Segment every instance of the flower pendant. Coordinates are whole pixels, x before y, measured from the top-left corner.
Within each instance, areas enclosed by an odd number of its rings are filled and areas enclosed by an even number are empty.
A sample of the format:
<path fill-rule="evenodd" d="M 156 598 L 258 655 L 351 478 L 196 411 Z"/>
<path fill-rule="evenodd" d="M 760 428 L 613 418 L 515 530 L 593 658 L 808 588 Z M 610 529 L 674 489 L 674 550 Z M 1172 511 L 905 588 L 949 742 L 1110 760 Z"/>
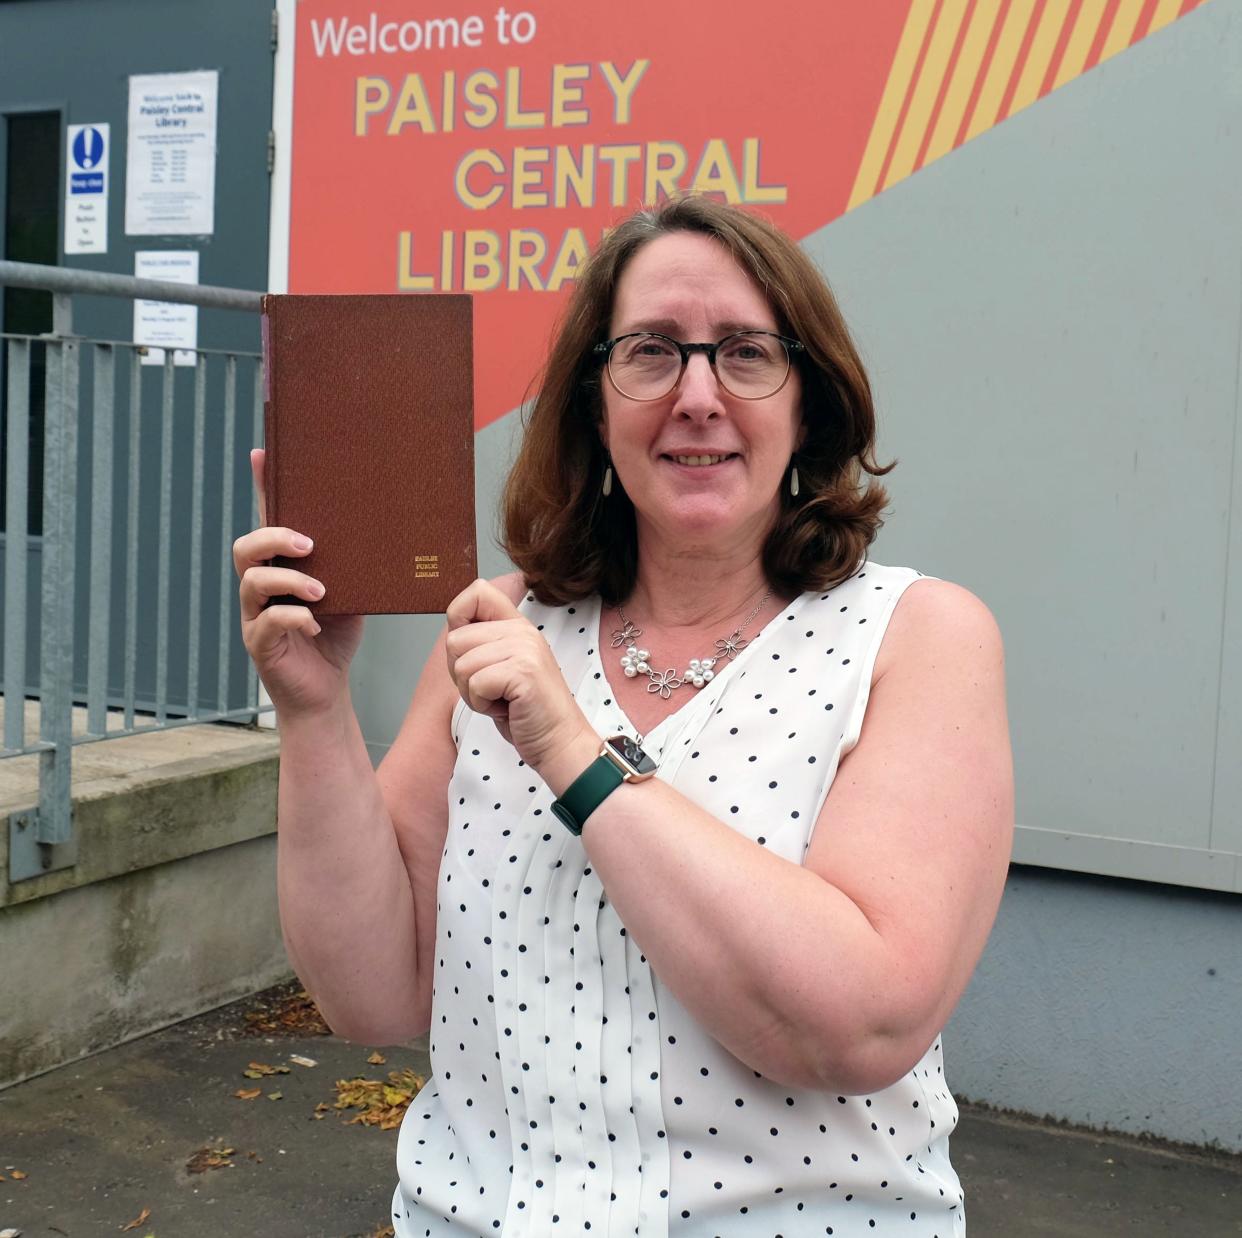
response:
<path fill-rule="evenodd" d="M 735 632 L 730 637 L 719 639 L 715 642 L 718 657 L 726 657 L 732 661 L 739 652 L 747 647 L 749 641 L 741 637 L 739 633 Z"/>
<path fill-rule="evenodd" d="M 638 637 L 642 635 L 642 629 L 638 628 L 629 620 L 625 620 L 624 625 L 621 629 L 614 629 L 611 634 L 611 644 L 613 648 L 618 648 L 624 645 L 629 646 L 634 644 Z"/>
<path fill-rule="evenodd" d="M 675 668 L 669 668 L 662 672 L 649 671 L 650 682 L 647 687 L 648 693 L 658 693 L 664 699 L 671 699 L 672 689 L 682 686 L 682 680 L 677 677 Z"/>

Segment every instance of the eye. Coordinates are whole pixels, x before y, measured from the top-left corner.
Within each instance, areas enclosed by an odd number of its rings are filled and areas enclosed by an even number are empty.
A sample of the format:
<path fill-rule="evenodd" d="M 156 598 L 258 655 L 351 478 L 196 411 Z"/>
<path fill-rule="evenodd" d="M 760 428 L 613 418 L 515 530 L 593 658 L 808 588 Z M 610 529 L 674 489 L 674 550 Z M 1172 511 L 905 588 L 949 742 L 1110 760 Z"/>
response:
<path fill-rule="evenodd" d="M 643 355 L 654 356 L 670 356 L 676 351 L 668 341 L 652 337 L 647 337 L 637 341 L 635 351 Z"/>
<path fill-rule="evenodd" d="M 780 342 L 771 337 L 742 335 L 731 337 L 722 343 L 719 354 L 732 364 L 754 364 L 771 362 L 780 348 Z"/>
<path fill-rule="evenodd" d="M 625 340 L 618 346 L 619 359 L 625 362 L 638 362 L 665 361 L 671 359 L 680 359 L 678 351 L 670 341 L 650 334 Z"/>

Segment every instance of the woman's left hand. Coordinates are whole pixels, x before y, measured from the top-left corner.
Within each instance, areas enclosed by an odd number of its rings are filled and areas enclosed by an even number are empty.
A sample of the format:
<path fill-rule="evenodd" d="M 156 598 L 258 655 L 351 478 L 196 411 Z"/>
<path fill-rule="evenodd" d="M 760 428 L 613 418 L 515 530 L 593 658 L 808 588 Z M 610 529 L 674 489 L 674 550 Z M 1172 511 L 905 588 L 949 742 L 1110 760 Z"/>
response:
<path fill-rule="evenodd" d="M 448 631 L 446 648 L 449 671 L 462 698 L 472 710 L 492 717 L 501 734 L 513 745 L 526 763 L 542 774 L 547 761 L 573 747 L 598 745 L 599 741 L 573 697 L 546 640 L 501 590 L 480 578 L 457 596 L 447 608 Z"/>

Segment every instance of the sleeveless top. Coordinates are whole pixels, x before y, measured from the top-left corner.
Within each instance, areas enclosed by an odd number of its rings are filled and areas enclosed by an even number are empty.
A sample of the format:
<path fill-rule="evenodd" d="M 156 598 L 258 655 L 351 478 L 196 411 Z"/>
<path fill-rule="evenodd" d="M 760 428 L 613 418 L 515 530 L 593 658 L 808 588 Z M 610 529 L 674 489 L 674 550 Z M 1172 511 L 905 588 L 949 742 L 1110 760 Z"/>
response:
<path fill-rule="evenodd" d="M 947 1149 L 959 1113 L 944 1081 L 940 1036 L 904 1078 L 871 1096 L 843 1095 L 771 1082 L 730 1054 L 691 1019 L 628 936 L 582 846 L 550 813 L 551 793 L 486 718 L 461 705 L 452 718 L 458 758 L 449 787 L 450 823 L 439 875 L 434 995 L 430 1042 L 432 1077 L 410 1106 L 400 1131 L 392 1213 L 396 1238 L 542 1238 L 559 1233 L 596 1238 L 711 1238 L 715 1235 L 899 1235 L 903 1238 L 947 1238 L 965 1233 L 963 1195 Z M 801 863 L 839 761 L 858 741 L 877 652 L 895 604 L 919 572 L 869 563 L 831 592 L 799 595 L 708 683 L 643 739 L 663 779 L 730 827 L 794 863 Z M 600 601 L 548 608 L 527 596 L 520 609 L 544 634 L 582 710 L 601 735 L 635 731 L 612 699 L 602 660 L 621 651 L 598 647 Z"/>

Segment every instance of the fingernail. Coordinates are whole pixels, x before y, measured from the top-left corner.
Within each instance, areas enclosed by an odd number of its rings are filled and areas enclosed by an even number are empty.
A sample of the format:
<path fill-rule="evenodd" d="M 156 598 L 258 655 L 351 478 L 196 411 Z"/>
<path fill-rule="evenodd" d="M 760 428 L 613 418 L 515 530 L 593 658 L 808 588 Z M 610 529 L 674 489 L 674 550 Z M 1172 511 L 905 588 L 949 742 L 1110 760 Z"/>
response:
<path fill-rule="evenodd" d="M 317 598 L 322 597 L 325 591 L 323 584 L 317 581 L 312 581 L 308 587 L 310 593 Z"/>
<path fill-rule="evenodd" d="M 294 548 L 298 550 L 307 551 L 313 547 L 313 541 L 309 538 L 300 534 L 294 534 L 293 539 Z"/>

